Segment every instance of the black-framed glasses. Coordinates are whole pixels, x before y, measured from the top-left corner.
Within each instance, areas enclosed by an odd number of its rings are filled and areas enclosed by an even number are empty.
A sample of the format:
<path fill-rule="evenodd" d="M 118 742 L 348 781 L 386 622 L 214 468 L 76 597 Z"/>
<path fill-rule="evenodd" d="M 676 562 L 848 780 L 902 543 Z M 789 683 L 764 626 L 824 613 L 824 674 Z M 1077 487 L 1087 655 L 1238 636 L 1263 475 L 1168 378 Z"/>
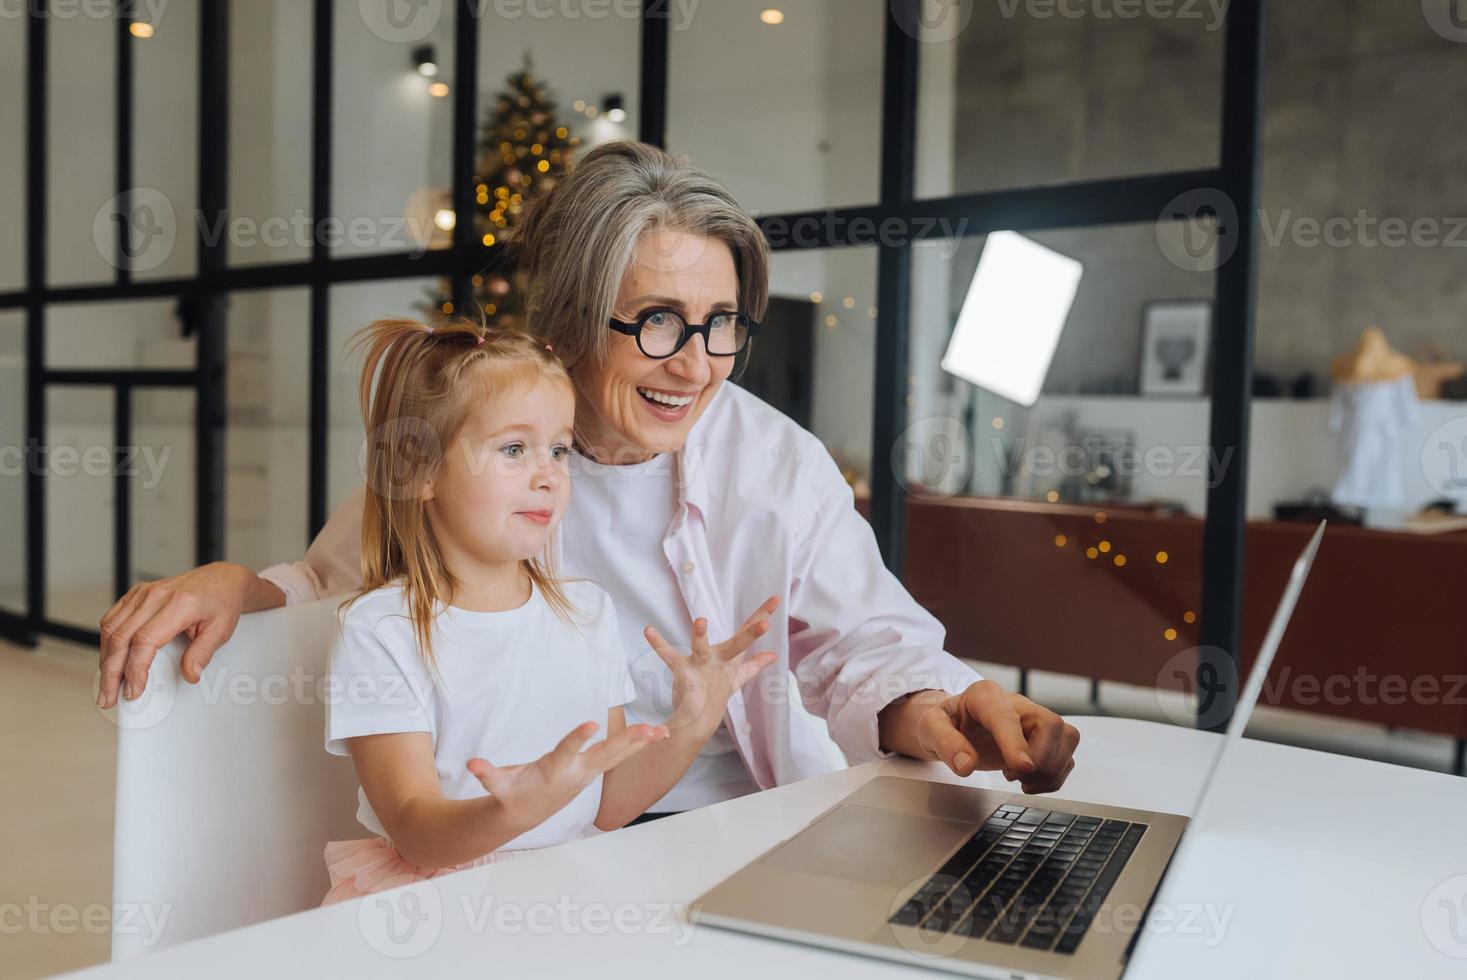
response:
<path fill-rule="evenodd" d="M 635 337 L 642 354 L 655 359 L 665 359 L 678 353 L 693 336 L 702 334 L 708 355 L 718 357 L 735 356 L 744 350 L 750 338 L 758 333 L 759 325 L 746 314 L 729 311 L 713 313 L 704 324 L 688 324 L 682 315 L 672 309 L 661 308 L 644 311 L 633 323 L 612 318 L 609 324 L 612 330 Z"/>

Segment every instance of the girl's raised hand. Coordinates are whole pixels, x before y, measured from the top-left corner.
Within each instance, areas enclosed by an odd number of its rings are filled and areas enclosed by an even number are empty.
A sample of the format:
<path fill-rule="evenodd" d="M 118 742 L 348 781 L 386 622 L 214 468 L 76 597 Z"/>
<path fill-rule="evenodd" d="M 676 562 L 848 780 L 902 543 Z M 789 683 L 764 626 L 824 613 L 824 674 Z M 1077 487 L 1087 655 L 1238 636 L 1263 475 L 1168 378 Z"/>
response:
<path fill-rule="evenodd" d="M 497 767 L 482 758 L 469 759 L 467 768 L 503 807 L 505 817 L 523 830 L 531 829 L 568 804 L 597 777 L 655 741 L 668 737 L 670 733 L 665 726 L 632 725 L 583 751 L 583 747 L 599 728 L 595 722 L 586 722 L 573 730 L 548 753 L 533 762 Z"/>
<path fill-rule="evenodd" d="M 717 644 L 708 643 L 706 618 L 700 617 L 693 623 L 692 652 L 686 657 L 667 642 L 654 627 L 648 626 L 643 633 L 652 648 L 671 671 L 674 683 L 673 711 L 666 724 L 669 729 L 689 727 L 705 739 L 717 730 L 729 700 L 735 692 L 776 659 L 776 654 L 767 650 L 746 658 L 747 651 L 770 627 L 769 618 L 780 603 L 779 597 L 773 595 L 761 605 L 729 639 Z"/>

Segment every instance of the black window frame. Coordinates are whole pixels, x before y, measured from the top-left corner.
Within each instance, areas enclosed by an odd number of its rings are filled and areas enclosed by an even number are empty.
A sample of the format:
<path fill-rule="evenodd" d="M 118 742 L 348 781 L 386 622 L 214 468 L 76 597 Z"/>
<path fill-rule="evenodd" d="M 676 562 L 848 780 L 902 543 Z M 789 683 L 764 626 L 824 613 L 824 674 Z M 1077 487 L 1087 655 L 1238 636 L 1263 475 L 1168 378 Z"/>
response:
<path fill-rule="evenodd" d="M 192 390 L 196 397 L 196 562 L 203 564 L 221 556 L 224 529 L 225 303 L 232 292 L 302 286 L 309 288 L 309 504 L 303 544 L 325 523 L 329 367 L 329 288 L 337 283 L 447 276 L 456 305 L 467 306 L 473 275 L 498 257 L 476 238 L 471 221 L 457 222 L 450 249 L 335 258 L 318 237 L 308 260 L 271 265 L 230 266 L 223 241 L 200 241 L 196 276 L 138 282 L 122 260 L 111 283 L 47 286 L 47 16 L 44 4 L 27 4 L 25 287 L 0 294 L 0 308 L 25 311 L 26 433 L 30 446 L 44 447 L 46 390 L 55 384 L 110 387 L 116 397 L 115 437 L 120 447 L 131 442 L 131 392 L 144 385 Z M 1258 254 L 1257 212 L 1260 194 L 1262 77 L 1267 0 L 1233 0 L 1226 14 L 1219 164 L 1206 169 L 921 199 L 915 193 L 919 52 L 918 0 L 893 0 L 887 7 L 883 46 L 879 201 L 869 205 L 758 217 L 766 234 L 806 218 L 815 235 L 772 236 L 778 249 L 837 248 L 859 245 L 828 233 L 857 219 L 941 222 L 965 235 L 1155 222 L 1177 197 L 1206 188 L 1236 205 L 1218 232 L 1233 237 L 1231 257 L 1216 268 L 1214 349 L 1211 361 L 1210 465 L 1204 538 L 1200 643 L 1238 662 Z M 46 309 L 55 303 L 173 296 L 198 341 L 195 367 L 187 371 L 46 369 Z M 906 427 L 912 244 L 879 243 L 877 259 L 877 305 L 872 446 L 893 446 Z M 199 47 L 198 206 L 207 213 L 222 213 L 227 207 L 230 0 L 201 0 Z M 31 465 L 26 477 L 26 610 L 0 612 L 0 634 L 33 645 L 42 634 L 95 644 L 99 633 L 45 617 L 45 508 L 43 467 Z M 313 0 L 311 210 L 318 218 L 331 216 L 334 0 Z M 638 138 L 663 147 L 667 121 L 672 5 L 664 0 L 642 0 Z M 890 467 L 872 467 L 870 520 L 887 566 L 900 575 L 904 560 L 905 491 Z M 453 86 L 452 197 L 456 214 L 471 213 L 478 85 Z M 117 15 L 115 180 L 120 195 L 131 187 L 133 84 L 128 17 Z M 478 79 L 480 0 L 454 0 L 454 57 L 459 78 Z M 113 563 L 118 594 L 130 586 L 129 488 L 118 478 Z M 1226 726 L 1237 691 L 1211 691 L 1227 709 L 1213 714 L 1215 728 Z M 119 258 L 125 254 L 127 228 L 120 223 Z"/>

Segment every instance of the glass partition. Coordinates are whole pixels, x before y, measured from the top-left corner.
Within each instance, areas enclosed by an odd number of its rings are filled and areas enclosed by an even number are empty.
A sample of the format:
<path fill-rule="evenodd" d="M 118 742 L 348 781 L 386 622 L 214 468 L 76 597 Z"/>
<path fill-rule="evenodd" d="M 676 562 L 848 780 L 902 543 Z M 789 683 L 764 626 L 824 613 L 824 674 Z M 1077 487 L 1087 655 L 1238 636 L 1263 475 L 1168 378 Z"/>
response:
<path fill-rule="evenodd" d="M 1219 163 L 1223 36 L 1222 7 L 1216 4 L 1158 4 L 1127 14 L 1109 4 L 999 3 L 950 3 L 926 0 L 919 69 L 918 196 L 930 197 L 1214 167 Z"/>
<path fill-rule="evenodd" d="M 881 74 L 884 23 L 889 6 L 884 0 L 805 0 L 776 9 L 761 0 L 727 0 L 693 6 L 685 20 L 675 20 L 671 36 L 667 146 L 720 178 L 746 209 L 765 214 L 871 204 L 879 198 Z"/>
<path fill-rule="evenodd" d="M 0 611 L 23 615 L 26 609 L 27 564 L 26 557 L 26 481 L 33 457 L 26 452 L 25 407 L 26 380 L 25 363 L 25 323 L 23 314 L 4 310 L 0 315 L 0 447 L 4 447 L 4 456 L 0 460 Z"/>
<path fill-rule="evenodd" d="M 908 492 L 905 580 L 916 598 L 946 624 L 949 651 L 975 661 L 1000 682 L 1017 683 L 1011 665 L 1069 675 L 1120 680 L 1146 688 L 1186 688 L 1196 664 L 1202 577 L 1202 527 L 1207 503 L 1213 274 L 1174 259 L 1181 225 L 1148 223 L 1017 235 L 1017 241 L 1060 264 L 1030 264 L 999 235 L 924 242 L 914 248 L 909 427 L 892 453 Z M 1033 353 L 1018 346 L 1035 329 L 1034 308 L 1058 308 L 1058 339 L 1038 356 L 1038 396 L 1028 405 L 1016 393 L 1037 368 Z M 995 328 L 995 334 L 953 343 L 955 327 L 961 331 Z M 1192 724 L 1191 707 L 1164 701 L 1179 723 Z M 1081 270 L 1077 287 L 1061 273 L 1076 262 Z M 1157 712 L 1157 698 L 1146 695 L 1147 714 Z M 1073 287 L 1073 303 L 1052 301 Z M 965 379 L 985 377 L 986 389 Z"/>

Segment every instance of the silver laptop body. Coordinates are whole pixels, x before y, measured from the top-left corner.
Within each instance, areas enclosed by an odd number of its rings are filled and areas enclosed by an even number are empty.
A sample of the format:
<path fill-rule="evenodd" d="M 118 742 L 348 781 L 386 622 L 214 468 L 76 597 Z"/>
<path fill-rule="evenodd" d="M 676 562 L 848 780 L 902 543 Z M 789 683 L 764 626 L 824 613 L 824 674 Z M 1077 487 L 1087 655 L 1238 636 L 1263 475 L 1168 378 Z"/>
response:
<path fill-rule="evenodd" d="M 693 920 L 724 928 L 975 976 L 1002 978 L 1115 978 L 1123 974 L 1138 928 L 1189 825 L 1188 816 L 972 788 L 949 783 L 883 776 L 875 778 L 825 812 L 797 835 L 770 850 L 695 902 Z M 1207 807 L 1210 792 L 1248 722 L 1321 542 L 1323 521 L 1298 560 L 1219 749 L 1211 760 L 1189 823 L 1197 827 Z"/>

